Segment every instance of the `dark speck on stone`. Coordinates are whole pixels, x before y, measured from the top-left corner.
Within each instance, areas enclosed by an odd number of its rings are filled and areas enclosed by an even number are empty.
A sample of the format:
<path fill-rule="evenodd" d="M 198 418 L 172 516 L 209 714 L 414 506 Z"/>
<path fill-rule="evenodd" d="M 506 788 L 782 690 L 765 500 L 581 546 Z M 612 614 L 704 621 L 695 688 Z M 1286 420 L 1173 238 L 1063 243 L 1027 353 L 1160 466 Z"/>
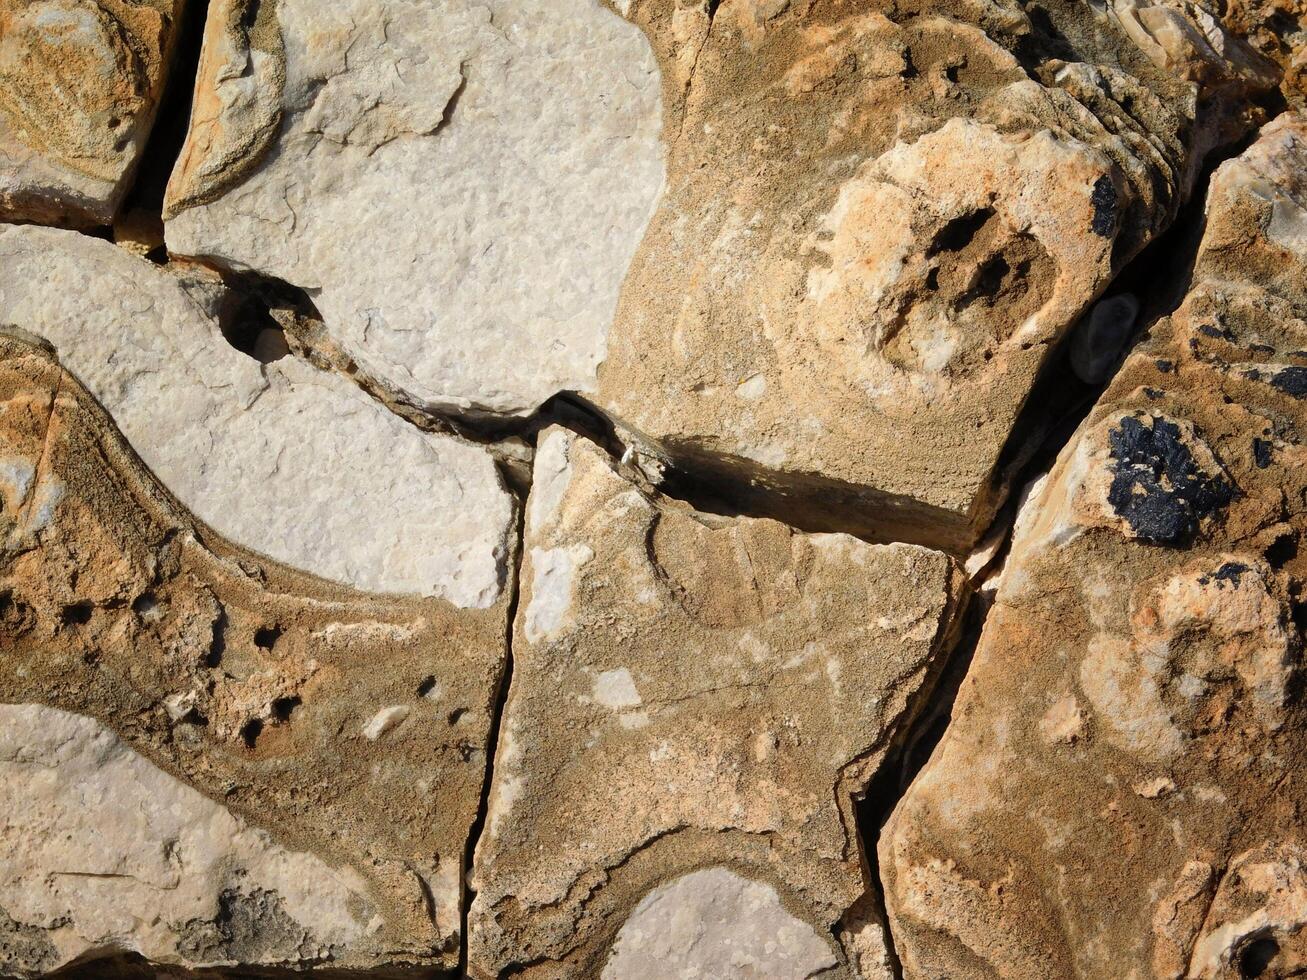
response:
<path fill-rule="evenodd" d="M 1229 332 L 1208 324 L 1204 324 L 1198 327 L 1200 332 L 1209 337 L 1220 339 L 1229 339 Z"/>
<path fill-rule="evenodd" d="M 1094 211 L 1091 223 L 1091 231 L 1103 237 L 1109 237 L 1115 232 L 1117 212 L 1117 195 L 1114 184 L 1109 176 L 1103 175 L 1096 180 L 1092 188 L 1091 201 Z"/>
<path fill-rule="evenodd" d="M 1157 400 L 1164 397 L 1164 392 L 1155 388 L 1149 387 L 1145 387 L 1142 392 L 1151 400 Z"/>
<path fill-rule="evenodd" d="M 1243 574 L 1249 571 L 1249 566 L 1236 562 L 1226 562 L 1215 573 L 1214 580 L 1219 583 L 1229 582 L 1238 588 Z"/>
<path fill-rule="evenodd" d="M 1258 438 L 1253 438 L 1253 450 L 1254 462 L 1258 468 L 1264 469 L 1270 466 L 1272 462 L 1272 447 L 1271 443 Z"/>
<path fill-rule="evenodd" d="M 1163 359 L 1157 359 L 1155 362 L 1155 367 L 1162 373 L 1169 373 L 1174 369 L 1174 365 L 1171 361 Z"/>
<path fill-rule="evenodd" d="M 1110 433 L 1111 455 L 1115 462 L 1108 500 L 1116 514 L 1124 519 L 1139 538 L 1151 543 L 1180 547 L 1197 531 L 1199 519 L 1227 506 L 1236 495 L 1233 486 L 1221 477 L 1208 478 L 1198 467 L 1189 448 L 1184 444 L 1178 425 L 1156 418 L 1150 428 L 1138 419 L 1126 415 Z"/>
<path fill-rule="evenodd" d="M 1272 386 L 1298 399 L 1307 398 L 1307 368 L 1295 366 L 1291 366 L 1282 369 L 1272 377 L 1270 382 Z"/>

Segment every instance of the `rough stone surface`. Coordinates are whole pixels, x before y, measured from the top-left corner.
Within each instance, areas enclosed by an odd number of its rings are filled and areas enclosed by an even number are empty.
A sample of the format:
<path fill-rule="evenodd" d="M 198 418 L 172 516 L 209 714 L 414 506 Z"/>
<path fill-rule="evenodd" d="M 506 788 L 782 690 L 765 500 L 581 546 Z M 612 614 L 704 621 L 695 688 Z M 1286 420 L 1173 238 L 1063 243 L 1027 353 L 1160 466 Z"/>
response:
<path fill-rule="evenodd" d="M 683 915 L 704 937 L 683 963 L 720 964 L 725 972 L 684 975 L 732 977 L 808 975 L 819 961 L 835 966 L 831 929 L 868 887 L 851 803 L 867 786 L 950 645 L 964 586 L 960 569 L 943 554 L 908 545 L 875 546 L 844 535 L 802 535 L 772 520 L 712 518 L 647 496 L 615 471 L 601 450 L 559 428 L 542 435 L 528 510 L 520 604 L 514 629 L 514 671 L 502 719 L 485 830 L 476 851 L 469 961 L 473 976 L 594 977 L 603 972 L 609 942 L 620 937 L 606 976 L 641 975 L 650 953 L 647 918 Z M 670 884 L 687 872 L 722 863 L 753 883 L 709 891 Z M 765 933 L 779 943 L 766 970 L 750 937 Z M 775 934 L 779 900 L 795 923 Z M 700 916 L 690 897 L 712 906 Z"/>
<path fill-rule="evenodd" d="M 170 250 L 280 278 L 310 291 L 330 333 L 373 378 L 421 406 L 484 413 L 527 414 L 559 390 L 592 389 L 623 275 L 651 213 L 663 177 L 659 77 L 648 45 L 637 28 L 593 0 L 447 0 L 418 4 L 400 0 L 355 0 L 324 5 L 316 0 L 219 0 L 211 6 L 190 137 L 169 189 L 167 239 Z"/>
<path fill-rule="evenodd" d="M 112 245 L 71 232 L 29 227 L 0 227 L 0 318 L 50 340 L 67 366 L 109 411 L 135 451 L 179 500 L 219 533 L 278 560 L 358 589 L 440 596 L 462 606 L 490 607 L 502 593 L 514 526 L 514 505 L 486 451 L 448 436 L 424 433 L 381 407 L 349 381 L 288 357 L 264 365 L 224 340 L 220 315 L 242 328 L 241 310 L 223 310 L 223 296 L 185 287 L 182 279 Z"/>
<path fill-rule="evenodd" d="M 3 806 L 0 882 L 5 973 L 32 974 L 81 954 L 97 957 L 137 949 L 168 962 L 377 968 L 405 964 L 452 967 L 458 961 L 464 860 L 485 777 L 492 713 L 506 658 L 508 594 L 491 609 L 459 609 L 440 599 L 376 597 L 324 582 L 235 548 L 189 517 L 147 472 L 90 394 L 35 341 L 3 336 L 0 350 L 0 703 L 30 707 L 3 709 Z M 409 713 L 372 739 L 364 731 L 377 711 L 399 704 Z M 186 791 L 143 760 L 194 787 Z"/>
<path fill-rule="evenodd" d="M 147 761 L 104 726 L 92 719 L 37 705 L 0 705 L 0 807 L 5 815 L 0 860 L 0 903 L 9 919 L 0 934 L 30 937 L 28 948 L 0 948 L 0 969 L 7 975 L 34 974 L 57 967 L 90 949 L 119 945 L 129 947 L 156 962 L 186 962 L 198 965 L 322 960 L 343 951 L 366 935 L 373 912 L 362 877 L 348 868 L 334 869 L 317 856 L 280 847 L 268 836 Z"/>
<path fill-rule="evenodd" d="M 771 886 L 746 879 L 722 866 L 692 872 L 652 891 L 640 901 L 619 931 L 602 974 L 603 980 L 656 980 L 678 978 L 768 977 L 777 980 L 802 980 L 838 965 L 829 945 L 809 925 L 788 912 Z"/>
<path fill-rule="evenodd" d="M 0 219 L 76 225 L 109 224 L 127 188 L 148 137 L 163 90 L 184 0 L 0 0 Z"/>
<path fill-rule="evenodd" d="M 1256 115 L 1246 100 L 1276 82 L 1271 65 L 1189 3 L 956 3 L 721 0 L 695 15 L 692 8 L 634 0 L 630 16 L 649 30 L 670 90 L 668 186 L 627 278 L 600 377 L 599 402 L 653 455 L 733 487 L 734 499 L 814 529 L 852 530 L 876 540 L 910 540 L 964 553 L 984 529 L 1002 496 L 1001 457 L 1041 366 L 1117 271 L 1166 226 L 1194 186 L 1205 151 L 1238 135 Z"/>
<path fill-rule="evenodd" d="M 1176 313 L 1153 326 L 1066 449 L 1022 520 L 991 615 L 944 740 L 891 819 L 879 846 L 893 933 L 907 976 L 1228 978 L 1297 976 L 1307 962 L 1307 831 L 1302 767 L 1307 749 L 1307 724 L 1301 694 L 1303 560 L 1298 551 L 1307 522 L 1306 405 L 1299 380 L 1307 370 L 1307 117 L 1283 116 L 1247 152 L 1217 170 L 1209 193 L 1206 230 L 1188 295 Z"/>
<path fill-rule="evenodd" d="M 0 977 L 18 980 L 364 980 L 1286 980 L 1307 977 L 1307 549 L 1307 0 L 193 0 L 0 0 Z"/>
<path fill-rule="evenodd" d="M 1307 102 L 1307 4 L 1300 0 L 1228 0 L 1223 5 L 1224 11 L 1223 22 L 1230 30 L 1244 37 L 1266 56 L 1276 61 L 1282 71 L 1281 89 L 1288 102 L 1300 111 Z"/>

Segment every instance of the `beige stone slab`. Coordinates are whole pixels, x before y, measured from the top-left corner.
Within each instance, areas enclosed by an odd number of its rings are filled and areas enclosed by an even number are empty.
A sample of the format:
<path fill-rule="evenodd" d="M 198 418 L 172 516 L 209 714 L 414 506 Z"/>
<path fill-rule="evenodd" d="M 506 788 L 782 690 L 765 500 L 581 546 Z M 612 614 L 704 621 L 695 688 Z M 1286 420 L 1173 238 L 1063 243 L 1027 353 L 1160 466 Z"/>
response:
<path fill-rule="evenodd" d="M 954 561 L 940 553 L 909 545 L 875 546 L 844 535 L 805 535 L 770 520 L 714 518 L 643 494 L 594 445 L 555 427 L 542 435 L 528 510 L 520 605 L 514 630 L 514 669 L 500 730 L 486 824 L 476 851 L 469 962 L 471 975 L 490 978 L 515 969 L 530 977 L 646 976 L 659 958 L 675 976 L 803 976 L 845 963 L 830 930 L 863 895 L 867 880 L 850 798 L 864 790 L 947 653 L 966 588 Z M 670 919 L 683 924 L 667 935 L 656 923 Z"/>
<path fill-rule="evenodd" d="M 1301 698 L 1303 533 L 1307 526 L 1304 435 L 1307 415 L 1307 118 L 1286 115 L 1269 126 L 1248 151 L 1217 169 L 1209 194 L 1206 230 L 1188 297 L 1129 358 L 1022 516 L 997 598 L 944 740 L 891 818 L 879 847 L 895 941 L 908 978 L 949 976 L 1222 978 L 1292 976 L 1307 960 L 1307 871 L 1302 768 L 1307 755 L 1307 723 Z"/>
<path fill-rule="evenodd" d="M 638 29 L 595 0 L 350 0 L 346 2 L 217 0 L 211 6 L 188 143 L 169 188 L 166 237 L 170 251 L 280 278 L 310 291 L 331 335 L 371 377 L 420 407 L 523 416 L 561 390 L 592 390 L 623 275 L 648 220 L 663 180 L 659 77 L 649 45 Z"/>

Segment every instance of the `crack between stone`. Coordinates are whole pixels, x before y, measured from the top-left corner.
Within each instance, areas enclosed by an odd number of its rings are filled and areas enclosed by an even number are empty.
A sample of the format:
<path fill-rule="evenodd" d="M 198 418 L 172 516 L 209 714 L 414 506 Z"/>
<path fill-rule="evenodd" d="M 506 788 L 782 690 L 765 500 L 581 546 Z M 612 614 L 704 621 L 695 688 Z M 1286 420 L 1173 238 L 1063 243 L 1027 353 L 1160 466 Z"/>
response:
<path fill-rule="evenodd" d="M 530 488 L 529 483 L 522 492 L 518 508 L 516 543 L 507 585 L 511 590 L 507 613 L 505 659 L 498 686 L 493 698 L 490 714 L 490 725 L 487 737 L 485 774 L 476 816 L 469 830 L 463 860 L 460 883 L 462 890 L 458 976 L 467 978 L 470 947 L 469 924 L 470 910 L 477 893 L 472 887 L 472 872 L 476 850 L 486 826 L 499 743 L 499 735 L 512 683 L 514 666 L 513 653 L 514 628 L 521 592 L 521 571 L 525 548 L 526 514 L 525 504 Z"/>

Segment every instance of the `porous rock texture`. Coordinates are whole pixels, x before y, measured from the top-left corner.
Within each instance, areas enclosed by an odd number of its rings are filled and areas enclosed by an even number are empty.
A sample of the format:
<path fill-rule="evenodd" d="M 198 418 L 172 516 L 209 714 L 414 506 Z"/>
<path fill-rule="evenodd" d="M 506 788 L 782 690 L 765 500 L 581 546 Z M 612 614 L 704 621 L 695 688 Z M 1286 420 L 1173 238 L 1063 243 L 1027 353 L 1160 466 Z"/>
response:
<path fill-rule="evenodd" d="M 188 142 L 169 186 L 167 239 L 170 250 L 285 280 L 311 292 L 329 332 L 377 382 L 418 406 L 526 415 L 559 390 L 591 389 L 622 279 L 663 181 L 659 76 L 641 31 L 594 0 L 440 0 L 420 4 L 402 0 L 216 0 L 211 4 Z"/>
<path fill-rule="evenodd" d="M 1307 411 L 1307 118 L 1283 116 L 1247 151 L 1218 168 L 1209 191 L 1206 229 L 1187 298 L 1173 314 L 1152 327 L 1058 460 L 1015 540 L 991 615 L 943 742 L 894 814 L 879 847 L 888 904 L 905 976 L 1241 978 L 1297 976 L 1307 964 L 1307 831 L 1302 770 L 1307 744 L 1301 673 L 1304 566 L 1297 547 L 1307 523 L 1307 463 L 1301 443 Z"/>
<path fill-rule="evenodd" d="M 460 609 L 442 600 L 371 596 L 272 564 L 229 544 L 192 519 L 144 468 L 88 391 L 32 339 L 0 335 L 0 652 L 0 753 L 5 803 L 0 828 L 0 974 L 27 977 L 81 957 L 130 950 L 161 964 L 267 966 L 453 966 L 458 962 L 464 857 L 482 791 L 491 716 L 506 657 L 508 596 L 489 609 Z"/>
<path fill-rule="evenodd" d="M 0 978 L 86 980 L 460 977 L 559 980 L 1282 980 L 1307 974 L 1304 685 L 1307 349 L 1307 9 L 1301 0 L 125 0 L 0 0 Z"/>
<path fill-rule="evenodd" d="M 735 484 L 739 495 L 816 529 L 851 528 L 876 540 L 910 540 L 963 552 L 983 531 L 1002 496 L 1000 461 L 1038 372 L 1089 304 L 1131 257 L 1165 228 L 1193 189 L 1206 151 L 1239 136 L 1254 117 L 1248 98 L 1275 82 L 1272 66 L 1191 3 L 981 3 L 724 0 L 696 18 L 671 4 L 633 2 L 631 16 L 648 26 L 663 64 L 692 46 L 688 67 L 672 69 L 667 188 L 629 273 L 601 372 L 598 401 L 656 456 Z"/>
<path fill-rule="evenodd" d="M 191 282 L 105 242 L 67 231 L 26 226 L 0 227 L 0 318 L 51 341 L 68 367 L 109 411 L 135 451 L 185 507 L 233 541 L 315 574 L 362 589 L 437 595 L 463 606 L 491 606 L 503 592 L 515 521 L 513 502 L 486 451 L 446 435 L 422 432 L 373 401 L 350 381 L 288 356 L 265 364 L 234 348 L 223 336 L 223 316 L 233 331 L 246 326 L 222 289 Z"/>
<path fill-rule="evenodd" d="M 129 186 L 161 101 L 185 0 L 0 0 L 0 220 L 18 219 L 79 226 L 110 223 Z"/>
<path fill-rule="evenodd" d="M 603 452 L 559 428 L 541 436 L 526 524 L 521 599 L 514 628 L 514 670 L 501 724 L 485 832 L 477 845 L 469 933 L 472 976 L 609 977 L 734 976 L 806 977 L 841 964 L 830 931 L 868 887 L 853 812 L 853 796 L 862 795 L 948 650 L 967 589 L 959 568 L 944 554 L 909 545 L 876 546 L 839 534 L 806 535 L 767 519 L 716 519 L 651 498 L 616 472 Z"/>

